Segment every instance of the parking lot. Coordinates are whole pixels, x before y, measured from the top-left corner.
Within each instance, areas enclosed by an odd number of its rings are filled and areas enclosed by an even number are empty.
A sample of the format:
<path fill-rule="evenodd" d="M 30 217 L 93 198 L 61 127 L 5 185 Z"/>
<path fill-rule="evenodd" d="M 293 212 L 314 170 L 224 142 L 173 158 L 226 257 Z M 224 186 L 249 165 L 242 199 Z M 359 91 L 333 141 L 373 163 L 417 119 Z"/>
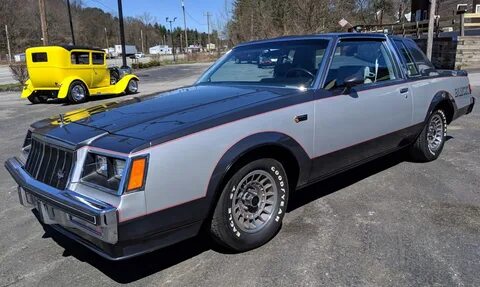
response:
<path fill-rule="evenodd" d="M 480 286 L 480 115 L 478 104 L 472 114 L 461 118 L 448 127 L 448 141 L 440 158 L 430 164 L 408 162 L 401 151 L 326 180 L 292 195 L 281 231 L 272 241 L 260 248 L 241 254 L 228 254 L 212 245 L 208 236 L 199 236 L 178 244 L 128 261 L 110 262 L 42 227 L 31 212 L 19 205 L 15 184 L 4 168 L 0 169 L 0 286 L 67 286 L 113 286 L 126 283 L 139 286 L 374 286 Z M 18 154 L 27 129 L 31 122 L 76 108 L 130 97 L 104 98 L 76 106 L 57 102 L 46 104 L 32 105 L 26 100 L 19 99 L 18 93 L 0 93 L 0 162 Z M 140 88 L 145 94 L 191 84 L 209 64 L 192 64 L 161 67 L 140 72 Z M 474 79 L 477 102 L 480 88 L 479 73 Z"/>

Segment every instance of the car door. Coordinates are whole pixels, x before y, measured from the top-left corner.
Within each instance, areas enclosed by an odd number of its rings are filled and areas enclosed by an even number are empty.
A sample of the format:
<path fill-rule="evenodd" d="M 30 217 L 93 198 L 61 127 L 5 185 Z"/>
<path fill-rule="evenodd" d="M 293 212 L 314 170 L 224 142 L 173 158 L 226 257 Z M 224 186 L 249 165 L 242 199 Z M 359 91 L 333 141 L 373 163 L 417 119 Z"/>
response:
<path fill-rule="evenodd" d="M 89 51 L 73 50 L 71 53 L 71 62 L 70 75 L 68 76 L 73 76 L 82 80 L 90 88 L 92 81 L 92 67 L 90 61 L 90 55 Z"/>
<path fill-rule="evenodd" d="M 93 71 L 92 80 L 92 88 L 95 88 L 107 86 L 110 84 L 110 77 L 109 72 L 106 66 L 105 57 L 105 53 L 101 52 L 93 52 L 91 53 L 92 57 L 92 61 L 91 59 Z"/>
<path fill-rule="evenodd" d="M 408 84 L 404 79 L 399 69 L 397 60 L 385 38 L 346 39 L 338 41 L 331 57 L 331 62 L 327 70 L 323 86 L 319 89 L 315 103 L 315 137 L 314 141 L 315 157 L 312 170 L 312 178 L 321 177 L 359 163 L 364 160 L 383 153 L 401 146 L 406 136 L 406 131 L 412 124 L 412 101 Z M 358 77 L 361 81 L 349 91 L 345 84 L 347 77 Z"/>

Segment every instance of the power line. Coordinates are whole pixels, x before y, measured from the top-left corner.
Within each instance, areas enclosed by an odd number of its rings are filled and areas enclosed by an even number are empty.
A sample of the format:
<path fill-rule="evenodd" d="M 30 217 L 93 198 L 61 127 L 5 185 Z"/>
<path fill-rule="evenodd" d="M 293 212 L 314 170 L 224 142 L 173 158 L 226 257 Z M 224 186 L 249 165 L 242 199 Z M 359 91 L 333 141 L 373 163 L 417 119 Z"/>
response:
<path fill-rule="evenodd" d="M 195 22 L 200 25 L 208 25 L 204 23 L 202 23 L 196 19 L 186 11 L 184 12 Z"/>

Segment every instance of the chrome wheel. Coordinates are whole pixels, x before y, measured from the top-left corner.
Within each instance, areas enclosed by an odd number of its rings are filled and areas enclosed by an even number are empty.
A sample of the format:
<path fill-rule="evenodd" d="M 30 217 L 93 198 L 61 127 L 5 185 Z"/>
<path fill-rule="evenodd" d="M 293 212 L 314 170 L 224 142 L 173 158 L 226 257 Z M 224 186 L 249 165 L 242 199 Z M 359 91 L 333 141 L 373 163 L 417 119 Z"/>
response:
<path fill-rule="evenodd" d="M 439 114 L 435 114 L 430 120 L 428 127 L 427 134 L 427 141 L 429 150 L 433 152 L 437 151 L 440 147 L 441 146 L 444 139 L 444 123 L 442 118 Z"/>
<path fill-rule="evenodd" d="M 130 80 L 128 84 L 128 89 L 129 93 L 133 93 L 137 92 L 138 88 L 138 84 L 136 80 Z"/>
<path fill-rule="evenodd" d="M 78 84 L 74 86 L 73 86 L 71 90 L 71 97 L 75 100 L 73 101 L 79 102 L 83 101 L 86 96 L 86 92 L 84 87 L 82 85 Z"/>
<path fill-rule="evenodd" d="M 270 221 L 273 216 L 273 212 L 278 204 L 278 190 L 273 177 L 268 172 L 261 170 L 255 170 L 244 176 L 235 189 L 232 195 L 232 212 L 233 220 L 241 231 L 252 233 L 260 230 Z"/>

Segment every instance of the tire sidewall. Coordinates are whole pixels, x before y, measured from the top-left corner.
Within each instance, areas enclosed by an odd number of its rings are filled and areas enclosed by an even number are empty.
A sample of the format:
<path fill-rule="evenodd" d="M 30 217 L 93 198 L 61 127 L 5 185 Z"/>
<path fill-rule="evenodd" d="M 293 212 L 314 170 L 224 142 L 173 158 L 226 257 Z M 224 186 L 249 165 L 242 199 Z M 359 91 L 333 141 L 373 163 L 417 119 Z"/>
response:
<path fill-rule="evenodd" d="M 443 110 L 439 109 L 433 112 L 430 116 L 427 124 L 425 128 L 426 130 L 425 134 L 423 135 L 427 138 L 425 138 L 425 148 L 424 146 L 427 155 L 432 159 L 436 159 L 441 153 L 443 149 L 446 140 L 447 134 L 447 119 L 445 114 Z M 429 147 L 428 142 L 428 130 L 430 123 L 432 119 L 435 115 L 439 115 L 440 116 L 442 120 L 443 130 L 443 134 L 442 141 L 439 147 L 436 151 L 432 151 Z"/>
<path fill-rule="evenodd" d="M 134 79 L 130 79 L 128 83 L 127 82 L 127 87 L 126 89 L 128 94 L 133 94 L 138 92 L 138 81 Z M 132 81 L 136 83 L 137 88 L 136 91 L 131 91 L 130 88 L 130 84 Z"/>
<path fill-rule="evenodd" d="M 276 234 L 280 227 L 287 207 L 289 190 L 288 180 L 283 166 L 277 161 L 273 159 L 262 159 L 251 162 L 236 172 L 228 182 L 223 190 L 220 200 L 221 206 L 221 214 L 224 225 L 224 231 L 227 235 L 228 245 L 238 250 L 248 250 L 259 246 L 267 242 Z M 274 209 L 272 216 L 264 227 L 256 232 L 250 233 L 241 230 L 233 219 L 232 210 L 233 194 L 237 186 L 243 177 L 254 170 L 262 170 L 268 172 L 273 178 L 278 192 L 277 196 L 278 200 Z"/>
<path fill-rule="evenodd" d="M 83 82 L 76 80 L 70 84 L 68 95 L 70 102 L 75 103 L 82 103 L 86 101 L 87 99 L 88 94 L 88 90 Z M 71 94 L 74 87 L 76 86 L 79 85 L 84 89 L 85 93 L 83 99 L 79 100 L 75 99 Z"/>

